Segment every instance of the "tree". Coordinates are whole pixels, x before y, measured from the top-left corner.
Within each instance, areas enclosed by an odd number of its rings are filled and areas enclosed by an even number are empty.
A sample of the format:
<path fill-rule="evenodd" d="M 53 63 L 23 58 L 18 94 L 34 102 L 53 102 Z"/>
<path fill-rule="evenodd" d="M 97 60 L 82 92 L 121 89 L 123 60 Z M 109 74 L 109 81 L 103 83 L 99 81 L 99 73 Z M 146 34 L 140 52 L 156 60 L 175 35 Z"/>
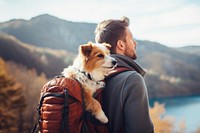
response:
<path fill-rule="evenodd" d="M 24 132 L 30 132 L 33 127 L 35 120 L 37 112 L 36 111 L 40 95 L 40 91 L 42 87 L 47 81 L 46 77 L 44 73 L 41 73 L 39 76 L 35 69 L 28 69 L 23 65 L 14 63 L 9 61 L 10 62 L 6 62 L 6 66 L 9 74 L 10 75 L 18 82 L 23 86 L 23 94 L 26 100 L 27 105 L 26 108 L 23 113 L 24 121 Z"/>
<path fill-rule="evenodd" d="M 5 133 L 11 132 L 13 133 L 22 132 L 23 130 L 23 112 L 26 106 L 24 97 L 22 94 L 22 86 L 18 83 L 17 83 L 9 77 L 6 71 L 5 63 L 0 57 L 0 132 Z"/>
<path fill-rule="evenodd" d="M 185 122 L 183 121 L 182 120 L 179 124 L 179 129 L 177 129 L 174 127 L 175 119 L 171 116 L 165 114 L 165 109 L 164 104 L 160 104 L 157 102 L 155 102 L 153 108 L 150 108 L 150 113 L 154 126 L 155 133 L 184 133 L 186 128 L 185 126 Z"/>

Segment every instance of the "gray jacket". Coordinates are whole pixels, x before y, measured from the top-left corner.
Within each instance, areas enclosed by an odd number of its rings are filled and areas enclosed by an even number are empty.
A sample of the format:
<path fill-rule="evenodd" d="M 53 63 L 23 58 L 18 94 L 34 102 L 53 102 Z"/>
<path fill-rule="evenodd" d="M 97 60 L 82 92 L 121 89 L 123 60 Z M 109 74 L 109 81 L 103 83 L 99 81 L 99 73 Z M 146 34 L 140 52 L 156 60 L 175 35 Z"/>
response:
<path fill-rule="evenodd" d="M 149 115 L 149 107 L 147 90 L 146 85 L 142 76 L 144 76 L 145 72 L 139 65 L 130 58 L 122 55 L 114 54 L 111 56 L 114 57 L 118 62 L 118 67 L 127 67 L 131 69 L 131 71 L 128 71 L 122 72 L 118 74 L 107 79 L 106 80 L 106 86 L 102 94 L 103 98 L 103 104 L 102 105 L 106 115 L 107 116 L 109 121 L 108 124 L 109 132 L 112 133 L 153 133 L 154 131 L 152 122 Z"/>

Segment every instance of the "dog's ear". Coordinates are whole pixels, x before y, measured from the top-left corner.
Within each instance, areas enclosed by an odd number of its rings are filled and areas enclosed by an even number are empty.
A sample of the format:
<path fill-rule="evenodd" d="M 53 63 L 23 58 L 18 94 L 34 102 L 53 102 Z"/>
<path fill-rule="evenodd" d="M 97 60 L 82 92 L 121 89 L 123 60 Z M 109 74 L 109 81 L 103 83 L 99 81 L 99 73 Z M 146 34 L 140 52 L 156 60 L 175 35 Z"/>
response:
<path fill-rule="evenodd" d="M 101 43 L 110 50 L 111 49 L 111 45 L 107 43 Z"/>
<path fill-rule="evenodd" d="M 80 51 L 84 56 L 89 57 L 90 54 L 92 50 L 92 43 L 90 42 L 87 43 L 89 44 L 84 44 L 80 46 Z"/>

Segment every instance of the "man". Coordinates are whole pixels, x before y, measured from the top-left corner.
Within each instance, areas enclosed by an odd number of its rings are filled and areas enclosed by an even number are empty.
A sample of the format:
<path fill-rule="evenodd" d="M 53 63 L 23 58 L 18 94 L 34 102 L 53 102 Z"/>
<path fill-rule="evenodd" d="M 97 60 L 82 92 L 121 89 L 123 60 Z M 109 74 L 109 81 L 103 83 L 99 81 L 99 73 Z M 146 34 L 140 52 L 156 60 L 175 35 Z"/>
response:
<path fill-rule="evenodd" d="M 154 133 L 153 125 L 151 119 L 149 115 L 149 110 L 148 97 L 146 85 L 142 76 L 144 76 L 145 72 L 134 60 L 137 59 L 136 48 L 137 44 L 133 37 L 131 32 L 129 28 L 129 19 L 126 17 L 124 17 L 120 20 L 113 20 L 111 19 L 102 21 L 101 23 L 97 25 L 95 32 L 95 39 L 97 43 L 101 43 L 105 42 L 111 44 L 112 48 L 111 49 L 111 56 L 115 58 L 118 62 L 118 67 L 124 67 L 130 69 L 130 71 L 125 71 L 110 77 L 106 80 L 106 87 L 103 92 L 103 102 L 102 106 L 109 121 L 108 123 L 109 133 Z"/>

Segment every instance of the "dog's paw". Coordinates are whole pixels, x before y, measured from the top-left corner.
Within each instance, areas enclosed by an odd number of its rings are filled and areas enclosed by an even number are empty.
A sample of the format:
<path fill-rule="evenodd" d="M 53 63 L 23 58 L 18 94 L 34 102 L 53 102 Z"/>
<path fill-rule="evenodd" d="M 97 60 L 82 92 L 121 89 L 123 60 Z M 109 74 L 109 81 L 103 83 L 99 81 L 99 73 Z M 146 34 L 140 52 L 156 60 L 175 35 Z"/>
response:
<path fill-rule="evenodd" d="M 108 119 L 102 110 L 97 114 L 95 115 L 96 119 L 97 119 L 101 122 L 104 123 L 108 123 Z"/>

